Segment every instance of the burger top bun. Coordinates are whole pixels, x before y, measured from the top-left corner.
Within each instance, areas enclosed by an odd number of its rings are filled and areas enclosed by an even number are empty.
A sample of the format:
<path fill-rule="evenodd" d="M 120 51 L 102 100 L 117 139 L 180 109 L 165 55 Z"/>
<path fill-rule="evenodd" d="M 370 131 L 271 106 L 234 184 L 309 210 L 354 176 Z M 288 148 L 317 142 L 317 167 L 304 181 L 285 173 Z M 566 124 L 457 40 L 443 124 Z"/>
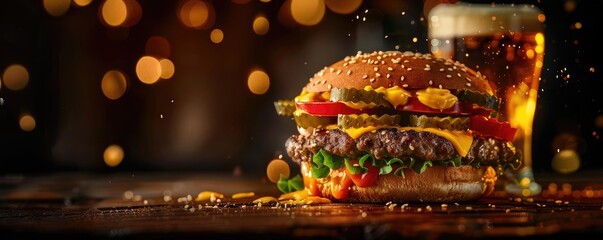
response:
<path fill-rule="evenodd" d="M 317 72 L 305 87 L 306 92 L 320 92 L 329 91 L 333 88 L 351 88 L 362 89 L 369 85 L 373 88 L 398 86 L 407 89 L 440 88 L 454 90 L 466 89 L 493 95 L 494 93 L 488 82 L 483 78 L 481 74 L 467 67 L 462 63 L 448 59 L 435 58 L 428 54 L 391 51 L 381 52 L 363 53 L 359 52 L 356 56 L 347 57 Z"/>

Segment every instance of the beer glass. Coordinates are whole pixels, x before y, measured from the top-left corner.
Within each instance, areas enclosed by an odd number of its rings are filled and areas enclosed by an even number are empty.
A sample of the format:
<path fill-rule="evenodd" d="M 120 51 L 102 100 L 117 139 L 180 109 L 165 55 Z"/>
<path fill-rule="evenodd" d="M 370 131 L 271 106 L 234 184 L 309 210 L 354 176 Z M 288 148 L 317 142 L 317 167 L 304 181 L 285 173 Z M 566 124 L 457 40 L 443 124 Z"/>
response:
<path fill-rule="evenodd" d="M 509 122 L 513 128 L 517 128 L 517 132 L 513 142 L 516 149 L 522 152 L 524 164 L 517 171 L 509 172 L 513 184 L 506 185 L 507 191 L 525 196 L 537 195 L 540 191 L 540 187 L 534 180 L 532 170 L 532 151 L 531 147 L 532 137 L 532 128 L 544 53 L 544 43 L 543 24 L 545 17 L 542 11 L 532 5 L 507 5 L 458 3 L 456 4 L 441 4 L 434 7 L 430 12 L 428 17 L 429 23 L 428 34 L 430 51 L 435 57 L 452 58 L 481 73 L 489 82 L 496 94 L 501 100 L 499 119 Z"/>

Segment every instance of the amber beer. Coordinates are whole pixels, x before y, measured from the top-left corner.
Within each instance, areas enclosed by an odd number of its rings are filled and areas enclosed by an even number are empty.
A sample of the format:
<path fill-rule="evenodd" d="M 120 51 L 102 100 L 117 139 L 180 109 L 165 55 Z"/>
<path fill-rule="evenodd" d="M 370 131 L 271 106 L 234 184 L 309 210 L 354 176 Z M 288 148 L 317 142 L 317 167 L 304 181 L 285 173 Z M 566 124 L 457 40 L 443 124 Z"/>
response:
<path fill-rule="evenodd" d="M 543 28 L 544 16 L 540 10 L 531 5 L 512 5 L 442 4 L 433 8 L 429 15 L 429 40 L 431 51 L 434 56 L 454 59 L 477 71 L 487 79 L 494 90 L 496 95 L 502 99 L 499 118 L 509 122 L 514 127 L 518 129 L 514 141 L 514 146 L 523 152 L 524 170 L 531 172 L 532 158 L 531 144 L 532 138 L 532 129 L 544 53 L 544 41 Z"/>

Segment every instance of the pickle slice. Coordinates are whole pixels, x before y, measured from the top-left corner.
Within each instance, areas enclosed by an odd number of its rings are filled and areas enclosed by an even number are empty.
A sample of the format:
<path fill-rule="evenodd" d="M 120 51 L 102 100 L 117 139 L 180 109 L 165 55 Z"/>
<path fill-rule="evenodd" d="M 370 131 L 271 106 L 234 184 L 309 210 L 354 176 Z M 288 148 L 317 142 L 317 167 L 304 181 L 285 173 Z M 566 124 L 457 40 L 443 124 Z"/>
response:
<path fill-rule="evenodd" d="M 391 103 L 388 102 L 383 94 L 373 91 L 369 91 L 358 89 L 336 88 L 332 88 L 330 96 L 330 100 L 334 102 L 338 101 L 343 102 L 351 102 L 358 103 L 356 102 L 372 103 L 379 106 L 392 107 Z"/>
<path fill-rule="evenodd" d="M 294 113 L 296 109 L 294 101 L 290 100 L 277 100 L 279 101 L 275 101 L 274 104 L 277 114 L 281 116 L 293 117 L 293 113 Z"/>
<path fill-rule="evenodd" d="M 314 128 L 324 128 L 328 126 L 329 125 L 335 124 L 335 118 L 333 117 L 321 116 L 315 116 L 305 113 L 295 113 L 294 116 L 294 120 L 296 124 L 298 127 L 307 128 L 311 127 Z"/>
<path fill-rule="evenodd" d="M 499 106 L 499 100 L 496 96 L 492 96 L 485 94 L 484 94 L 469 90 L 462 90 L 458 93 L 457 97 L 458 97 L 460 101 L 470 103 L 476 104 L 484 107 L 493 109 L 498 110 Z"/>
<path fill-rule="evenodd" d="M 463 131 L 469 129 L 469 117 L 449 117 L 451 116 L 443 117 L 430 117 L 423 115 L 410 115 L 409 121 L 409 125 L 413 127 L 430 128 L 436 128 L 448 130 L 459 130 Z"/>
<path fill-rule="evenodd" d="M 371 126 L 394 125 L 399 125 L 400 119 L 400 115 L 390 115 L 386 114 L 382 115 L 369 115 L 364 113 L 359 115 L 355 114 L 346 115 L 340 114 L 338 115 L 337 122 L 339 128 L 358 128 Z"/>

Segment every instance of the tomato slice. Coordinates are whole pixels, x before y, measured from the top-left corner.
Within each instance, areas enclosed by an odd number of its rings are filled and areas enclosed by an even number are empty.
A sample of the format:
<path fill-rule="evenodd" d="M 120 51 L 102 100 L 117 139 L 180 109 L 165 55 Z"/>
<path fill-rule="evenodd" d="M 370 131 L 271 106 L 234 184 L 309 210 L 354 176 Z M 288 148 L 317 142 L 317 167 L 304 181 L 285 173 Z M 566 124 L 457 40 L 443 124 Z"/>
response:
<path fill-rule="evenodd" d="M 379 173 L 379 168 L 375 167 L 371 165 L 370 161 L 366 161 L 363 166 L 369 169 L 366 173 L 352 174 L 348 168 L 346 166 L 346 173 L 351 179 L 354 183 L 357 186 L 362 188 L 369 187 L 375 184 L 378 179 Z M 357 160 L 350 160 L 350 163 L 355 164 L 359 163 L 358 162 Z"/>
<path fill-rule="evenodd" d="M 477 116 L 470 116 L 470 129 L 478 135 L 487 136 L 507 141 L 512 141 L 515 135 L 517 128 L 512 128 L 508 122 L 500 122 L 495 118 L 487 118 L 483 116 Z"/>
<path fill-rule="evenodd" d="M 341 102 L 300 102 L 296 104 L 297 108 L 302 110 L 312 115 L 319 116 L 336 116 L 339 114 L 343 114 L 347 115 L 352 114 L 358 114 L 370 112 L 370 110 L 366 109 L 361 110 L 352 108 Z"/>

